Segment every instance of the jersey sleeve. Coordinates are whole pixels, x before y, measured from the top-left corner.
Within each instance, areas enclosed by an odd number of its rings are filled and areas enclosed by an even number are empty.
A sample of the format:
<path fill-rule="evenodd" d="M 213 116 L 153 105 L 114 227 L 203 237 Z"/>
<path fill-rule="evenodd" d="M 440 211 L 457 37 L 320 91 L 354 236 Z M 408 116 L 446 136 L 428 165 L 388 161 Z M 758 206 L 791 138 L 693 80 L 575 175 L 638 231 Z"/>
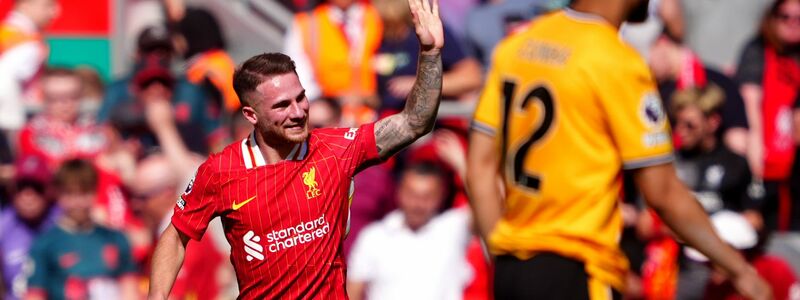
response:
<path fill-rule="evenodd" d="M 198 168 L 198 171 L 188 185 L 184 193 L 178 198 L 172 219 L 173 226 L 181 232 L 195 240 L 200 240 L 208 226 L 208 224 L 212 218 L 218 215 L 220 205 L 218 175 L 215 169 L 216 161 L 213 156 Z"/>
<path fill-rule="evenodd" d="M 488 72 L 484 87 L 480 95 L 473 117 L 471 124 L 471 129 L 494 137 L 500 130 L 502 118 L 501 111 L 501 103 L 503 103 L 501 85 L 502 87 L 501 79 L 499 75 L 498 67 L 495 60 Z"/>
<path fill-rule="evenodd" d="M 359 171 L 380 162 L 374 131 L 374 123 L 369 123 L 356 128 L 331 128 L 321 129 L 316 133 L 321 137 L 321 142 L 327 144 L 322 147 L 333 152 L 332 154 L 337 156 L 339 161 L 349 174 L 353 175 Z"/>
<path fill-rule="evenodd" d="M 674 159 L 669 128 L 665 111 L 654 81 L 647 66 L 642 59 L 635 54 L 631 53 L 616 59 L 606 59 L 609 64 L 605 64 L 603 68 L 587 68 L 586 71 L 593 79 L 600 103 L 606 114 L 606 122 L 612 138 L 620 154 L 624 169 L 634 169 L 657 165 L 670 162 Z"/>

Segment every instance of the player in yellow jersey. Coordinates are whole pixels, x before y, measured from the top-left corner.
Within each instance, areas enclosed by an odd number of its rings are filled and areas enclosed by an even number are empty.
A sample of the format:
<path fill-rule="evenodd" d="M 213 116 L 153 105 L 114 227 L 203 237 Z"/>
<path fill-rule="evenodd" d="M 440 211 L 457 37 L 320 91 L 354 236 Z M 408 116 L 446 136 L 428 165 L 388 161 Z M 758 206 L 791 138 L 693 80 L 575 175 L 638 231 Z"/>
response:
<path fill-rule="evenodd" d="M 495 299 L 610 299 L 618 297 L 624 288 L 628 262 L 618 247 L 622 226 L 618 202 L 621 169 L 633 170 L 636 183 L 649 204 L 684 241 L 704 252 L 727 271 L 743 295 L 757 299 L 769 299 L 769 289 L 750 266 L 716 236 L 704 212 L 675 175 L 669 129 L 656 86 L 643 59 L 619 38 L 618 29 L 623 21 L 642 21 L 646 18 L 648 0 L 576 0 L 567 8 L 538 18 L 526 29 L 504 40 L 495 50 L 492 66 L 474 117 L 470 139 L 467 182 L 479 229 L 496 258 Z M 487 174 L 496 174 L 504 180 L 505 198 L 498 183 L 487 178 Z"/>

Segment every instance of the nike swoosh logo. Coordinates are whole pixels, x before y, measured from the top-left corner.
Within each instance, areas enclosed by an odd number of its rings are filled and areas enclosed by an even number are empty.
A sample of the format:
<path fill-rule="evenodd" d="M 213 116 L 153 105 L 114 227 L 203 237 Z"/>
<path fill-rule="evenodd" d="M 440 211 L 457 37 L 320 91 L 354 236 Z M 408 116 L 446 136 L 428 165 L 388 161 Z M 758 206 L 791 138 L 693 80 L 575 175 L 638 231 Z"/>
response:
<path fill-rule="evenodd" d="M 237 204 L 235 201 L 233 202 L 232 207 L 233 210 L 237 210 L 249 202 L 255 199 L 257 197 L 255 196 L 252 197 L 242 202 Z"/>

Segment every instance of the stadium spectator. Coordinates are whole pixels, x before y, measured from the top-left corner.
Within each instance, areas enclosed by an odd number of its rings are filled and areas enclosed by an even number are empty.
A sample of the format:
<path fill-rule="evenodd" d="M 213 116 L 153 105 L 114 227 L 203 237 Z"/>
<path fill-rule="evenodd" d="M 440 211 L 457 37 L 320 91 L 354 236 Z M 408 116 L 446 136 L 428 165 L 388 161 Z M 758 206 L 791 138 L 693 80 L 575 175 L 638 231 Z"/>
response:
<path fill-rule="evenodd" d="M 59 3 L 55 0 L 14 0 L 13 8 L 0 27 L 0 109 L 3 113 L 3 118 L 0 118 L 0 129 L 15 143 L 15 133 L 24 125 L 26 118 L 26 106 L 35 106 L 40 104 L 41 98 L 38 92 L 38 76 L 41 72 L 48 56 L 48 47 L 44 40 L 43 31 L 59 13 Z"/>
<path fill-rule="evenodd" d="M 417 54 L 419 47 L 414 31 L 411 12 L 404 0 L 374 0 L 373 4 L 384 22 L 384 35 L 376 55 L 377 88 L 381 103 L 380 109 L 386 114 L 398 111 L 403 108 L 405 101 L 414 83 L 416 68 L 418 60 Z M 445 25 L 445 45 L 442 54 L 444 72 L 442 94 L 447 99 L 461 99 L 475 91 L 480 87 L 481 73 L 480 63 L 474 58 L 467 56 L 464 51 L 462 45 Z"/>
<path fill-rule="evenodd" d="M 680 6 L 682 10 L 684 29 L 683 41 L 694 51 L 706 65 L 727 74 L 731 74 L 736 67 L 737 56 L 753 34 L 757 33 L 759 26 L 759 20 L 772 1 L 731 0 L 722 2 L 712 1 L 680 0 Z"/>
<path fill-rule="evenodd" d="M 153 57 L 162 58 L 166 61 L 171 60 L 173 49 L 171 40 L 166 28 L 162 26 L 152 26 L 144 28 L 138 35 L 136 51 L 133 58 L 134 62 L 131 72 L 115 80 L 107 85 L 106 92 L 102 103 L 97 115 L 98 121 L 103 122 L 107 121 L 110 117 L 114 108 L 119 106 L 126 102 L 132 101 L 132 81 L 149 60 L 153 60 Z"/>
<path fill-rule="evenodd" d="M 677 152 L 675 165 L 679 177 L 693 193 L 705 210 L 710 215 L 722 210 L 734 211 L 745 214 L 752 227 L 759 228 L 763 226 L 756 202 L 748 195 L 748 186 L 752 183 L 748 164 L 745 158 L 734 153 L 718 140 L 718 132 L 721 127 L 721 112 L 724 106 L 724 91 L 713 85 L 709 85 L 704 88 L 690 88 L 673 94 L 669 110 L 674 122 L 674 134 L 681 139 L 681 144 Z M 682 265 L 678 281 L 677 296 L 681 299 L 702 299 L 708 272 L 704 266 L 689 261 Z"/>
<path fill-rule="evenodd" d="M 309 109 L 309 126 L 312 128 L 325 128 L 338 127 L 342 126 L 341 121 L 342 116 L 341 105 L 336 100 L 325 98 L 321 98 L 311 102 Z"/>
<path fill-rule="evenodd" d="M 29 154 L 43 156 L 52 170 L 56 169 L 62 161 L 77 157 L 92 159 L 102 151 L 106 144 L 106 139 L 101 127 L 96 124 L 93 117 L 79 114 L 82 97 L 82 82 L 75 72 L 69 69 L 55 68 L 46 71 L 41 78 L 41 83 L 44 105 L 41 113 L 29 121 L 20 132 L 18 145 L 20 155 Z"/>
<path fill-rule="evenodd" d="M 468 50 L 479 59 L 485 67 L 489 66 L 494 47 L 506 36 L 521 24 L 525 24 L 539 14 L 544 12 L 544 5 L 547 0 L 490 0 L 469 12 L 465 26 L 464 40 Z"/>
<path fill-rule="evenodd" d="M 138 205 L 146 224 L 156 238 L 169 224 L 175 202 L 183 190 L 178 191 L 178 186 L 183 183 L 183 179 L 178 172 L 174 172 L 175 166 L 167 156 L 162 154 L 152 154 L 140 161 L 137 167 L 136 176 L 132 189 L 132 198 Z M 221 249 L 217 248 L 214 235 L 208 234 L 199 241 L 192 241 L 187 250 L 182 268 L 177 277 L 171 295 L 176 299 L 222 299 L 226 289 L 234 280 L 233 271 L 226 259 L 227 253 Z"/>
<path fill-rule="evenodd" d="M 724 92 L 716 86 L 710 85 L 703 88 L 690 88 L 673 94 L 669 109 L 674 121 L 674 134 L 680 138 L 682 142 L 677 152 L 676 168 L 680 178 L 694 194 L 707 213 L 712 214 L 722 209 L 740 212 L 755 208 L 756 203 L 748 196 L 747 189 L 751 182 L 751 175 L 746 159 L 735 153 L 719 140 L 718 133 L 721 128 Z"/>
<path fill-rule="evenodd" d="M 82 114 L 92 115 L 96 115 L 101 105 L 102 105 L 105 93 L 105 84 L 97 70 L 89 66 L 79 66 L 74 69 L 77 76 L 81 78 L 83 88 L 82 93 L 82 99 L 80 110 Z"/>
<path fill-rule="evenodd" d="M 800 230 L 800 203 L 789 194 L 789 179 L 795 149 L 792 137 L 791 111 L 800 83 L 800 15 L 800 0 L 777 0 L 769 9 L 763 18 L 759 34 L 744 49 L 736 76 L 741 85 L 741 90 L 744 100 L 752 135 L 748 150 L 748 159 L 755 177 L 763 178 L 765 190 L 763 212 L 766 227 L 771 230 Z"/>
<path fill-rule="evenodd" d="M 669 107 L 674 92 L 694 88 L 703 89 L 710 86 L 712 90 L 721 90 L 723 94 L 721 112 L 720 136 L 725 145 L 740 155 L 745 155 L 747 148 L 747 139 L 748 129 L 747 118 L 744 107 L 744 102 L 739 92 L 738 85 L 731 79 L 725 75 L 713 69 L 706 67 L 692 51 L 683 45 L 674 37 L 665 31 L 652 45 L 648 62 L 658 85 L 660 95 L 665 107 Z M 680 135 L 675 138 L 676 146 L 680 147 Z"/>
<path fill-rule="evenodd" d="M 235 64 L 233 60 L 226 51 L 226 41 L 219 23 L 212 13 L 206 9 L 189 7 L 185 9 L 185 15 L 177 22 L 176 51 L 182 55 L 186 62 L 186 75 L 189 82 L 203 87 L 209 95 L 214 109 L 210 114 L 211 118 L 225 117 L 229 114 L 237 111 L 241 105 L 238 97 L 233 89 L 232 81 Z"/>
<path fill-rule="evenodd" d="M 348 126 L 358 125 L 374 120 L 375 115 L 372 109 L 378 106 L 376 99 L 376 81 L 373 66 L 374 55 L 380 44 L 383 29 L 380 17 L 375 9 L 369 3 L 353 0 L 328 0 L 309 12 L 297 14 L 285 38 L 285 52 L 296 61 L 298 75 L 307 92 L 307 96 L 312 100 L 322 97 L 337 99 L 342 104 L 344 124 Z"/>
<path fill-rule="evenodd" d="M 0 212 L 0 257 L 2 284 L 5 288 L 3 299 L 13 300 L 22 298 L 26 289 L 27 274 L 23 271 L 33 239 L 52 226 L 58 214 L 58 210 L 52 205 L 48 188 L 50 180 L 50 172 L 43 158 L 32 156 L 25 156 L 17 160 L 17 173 L 13 190 L 14 194 L 11 207 L 5 209 Z"/>
<path fill-rule="evenodd" d="M 164 61 L 160 59 L 155 59 L 145 63 L 134 79 L 133 100 L 114 108 L 110 117 L 110 124 L 116 128 L 126 140 L 132 139 L 138 142 L 141 147 L 137 154 L 141 155 L 160 146 L 155 136 L 152 128 L 148 126 L 146 119 L 146 104 L 152 100 L 172 100 L 172 109 L 176 125 L 185 144 L 193 151 L 199 153 L 208 153 L 211 141 L 216 141 L 213 132 L 207 135 L 197 133 L 206 133 L 205 126 L 210 123 L 200 120 L 193 122 L 187 117 L 188 111 L 197 109 L 203 110 L 204 105 L 196 102 L 191 104 L 180 100 L 175 100 L 175 95 L 179 87 L 176 85 L 175 78 L 171 76 Z M 209 120 L 214 124 L 219 124 L 217 121 Z"/>
<path fill-rule="evenodd" d="M 58 204 L 64 214 L 57 220 L 55 226 L 37 238 L 30 249 L 30 256 L 33 261 L 33 270 L 28 280 L 28 288 L 25 299 L 136 299 L 136 290 L 135 269 L 128 242 L 122 233 L 97 224 L 90 218 L 98 182 L 98 173 L 90 163 L 83 160 L 67 160 L 55 174 L 54 187 L 58 196 Z"/>
<path fill-rule="evenodd" d="M 798 299 L 798 290 L 800 286 L 796 275 L 787 262 L 781 258 L 764 253 L 758 243 L 758 237 L 756 231 L 744 217 L 734 212 L 728 211 L 720 211 L 711 216 L 711 221 L 716 231 L 724 241 L 734 248 L 740 251 L 742 255 L 768 283 L 776 300 L 789 300 Z M 741 295 L 737 293 L 731 280 L 718 266 L 712 264 L 709 280 L 703 282 L 707 283 L 702 299 L 716 300 L 746 299 Z M 708 262 L 708 258 L 692 248 L 687 248 L 683 251 L 690 259 L 700 262 Z"/>
<path fill-rule="evenodd" d="M 390 213 L 383 219 L 366 227 L 358 239 L 349 260 L 348 281 L 347 288 L 351 299 L 364 299 L 365 294 L 369 299 L 462 299 L 464 290 L 473 275 L 465 259 L 467 244 L 470 238 L 469 213 L 466 207 L 453 208 L 440 214 L 439 212 L 446 196 L 445 181 L 442 171 L 433 164 L 419 163 L 408 166 L 402 173 L 397 192 L 398 210 Z"/>
<path fill-rule="evenodd" d="M 218 114 L 213 112 L 219 110 L 209 101 L 209 94 L 199 85 L 189 82 L 185 74 L 174 74 L 168 66 L 174 54 L 171 39 L 165 27 L 147 27 L 139 34 L 137 52 L 132 72 L 110 83 L 98 114 L 98 121 L 109 122 L 120 130 L 124 137 L 137 136 L 146 148 L 154 145 L 153 136 L 147 132 L 143 114 L 142 98 L 146 93 L 147 88 L 156 82 L 168 88 L 175 112 L 175 117 L 182 131 L 187 132 L 186 138 L 193 150 L 202 152 L 215 143 L 219 143 L 225 137 Z M 198 136 L 196 132 L 203 132 L 203 136 Z"/>

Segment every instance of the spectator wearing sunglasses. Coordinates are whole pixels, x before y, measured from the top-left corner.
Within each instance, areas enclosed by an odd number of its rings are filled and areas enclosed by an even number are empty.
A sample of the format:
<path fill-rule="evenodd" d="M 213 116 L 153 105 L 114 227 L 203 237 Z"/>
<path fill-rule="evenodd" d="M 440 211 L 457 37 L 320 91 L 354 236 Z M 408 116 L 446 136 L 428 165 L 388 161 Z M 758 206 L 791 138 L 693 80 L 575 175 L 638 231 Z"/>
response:
<path fill-rule="evenodd" d="M 720 139 L 718 133 L 722 123 L 721 111 L 725 97 L 721 88 L 711 85 L 701 88 L 691 88 L 676 92 L 670 102 L 670 112 L 674 121 L 674 133 L 683 141 L 677 150 L 677 168 L 679 177 L 694 193 L 697 199 L 709 214 L 725 209 L 740 212 L 753 208 L 755 204 L 748 195 L 747 190 L 751 180 L 751 175 L 745 158 L 732 152 Z"/>
<path fill-rule="evenodd" d="M 755 197 L 748 192 L 752 177 L 746 159 L 732 151 L 720 138 L 719 132 L 723 127 L 722 117 L 725 98 L 725 90 L 715 85 L 707 85 L 702 88 L 688 88 L 675 92 L 670 100 L 670 113 L 674 123 L 674 134 L 682 141 L 677 148 L 676 169 L 679 177 L 693 193 L 698 201 L 709 215 L 724 210 L 740 213 L 749 222 L 748 227 L 758 228 L 762 227 L 762 220 Z M 681 266 L 677 289 L 678 299 L 701 299 L 710 271 L 700 263 L 688 260 Z"/>

